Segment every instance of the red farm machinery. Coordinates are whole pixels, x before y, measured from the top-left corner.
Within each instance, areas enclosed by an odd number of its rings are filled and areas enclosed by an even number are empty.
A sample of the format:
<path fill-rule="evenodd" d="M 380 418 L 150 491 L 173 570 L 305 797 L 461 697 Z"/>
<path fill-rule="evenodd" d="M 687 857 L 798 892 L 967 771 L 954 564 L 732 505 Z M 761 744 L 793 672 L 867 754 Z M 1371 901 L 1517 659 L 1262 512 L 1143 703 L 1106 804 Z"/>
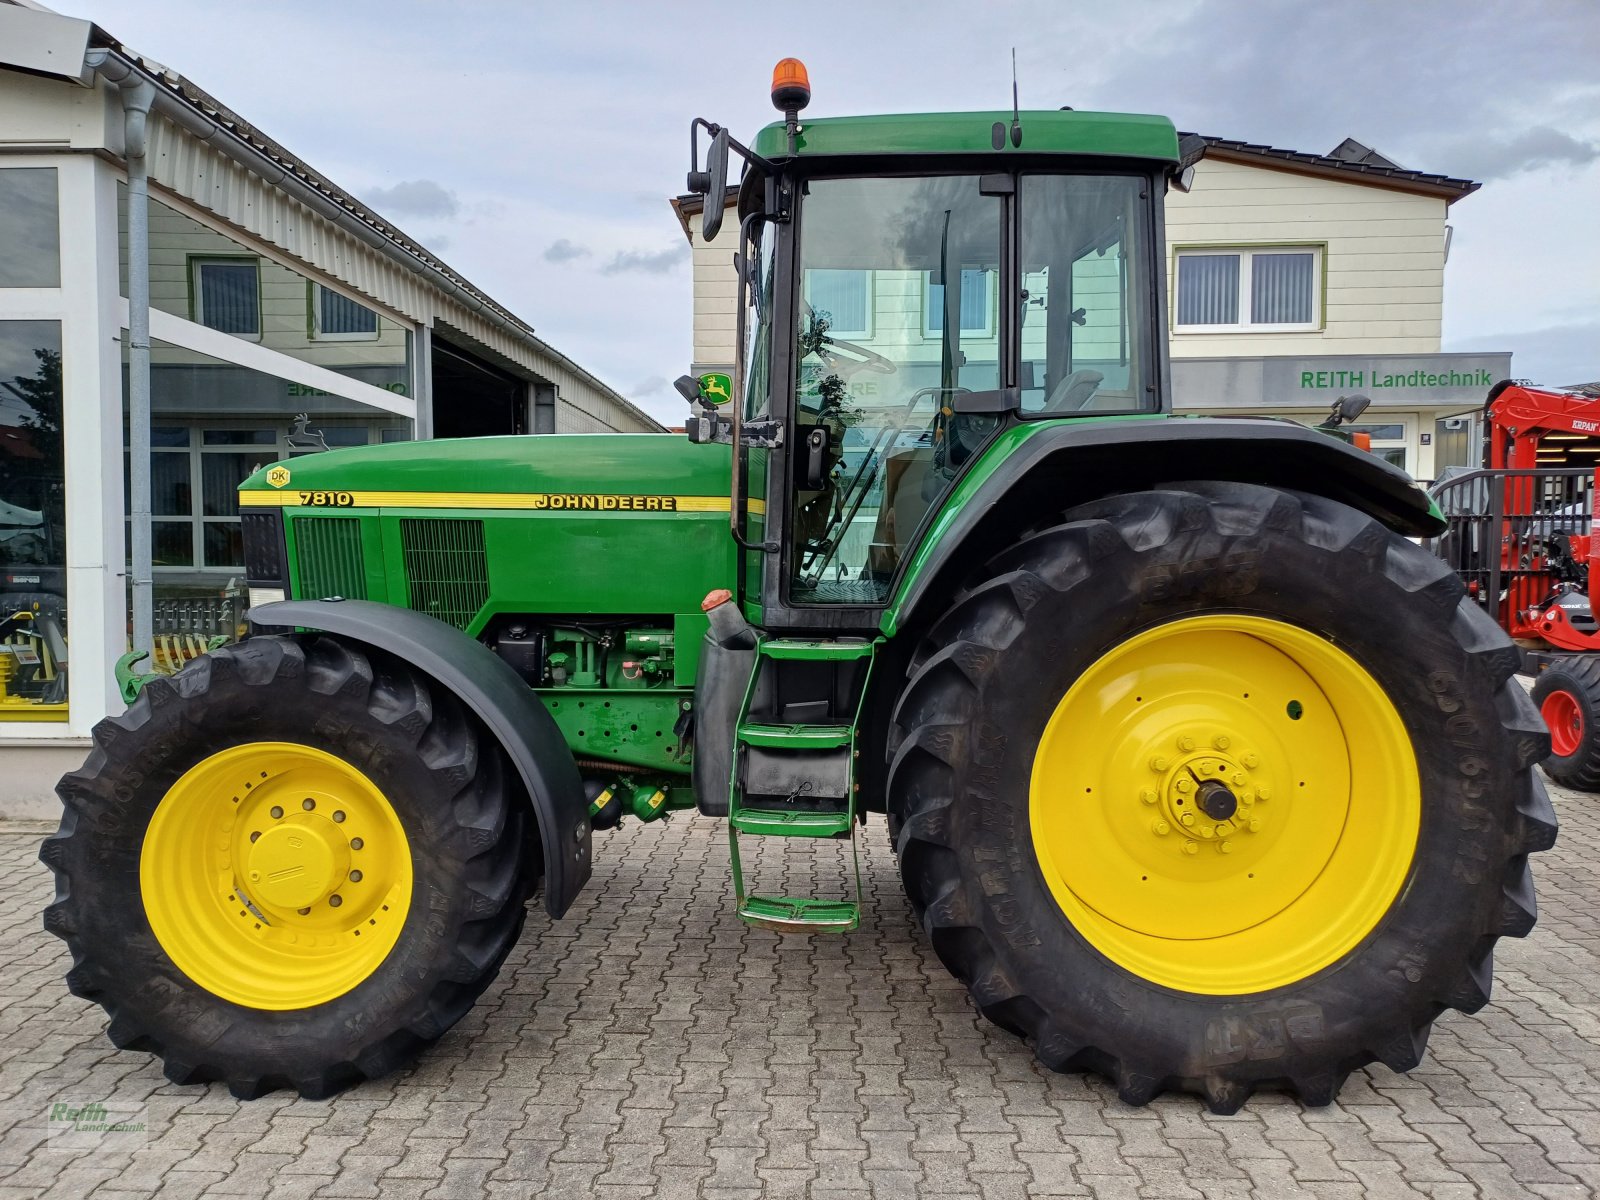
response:
<path fill-rule="evenodd" d="M 1600 792 L 1600 629 L 1593 607 L 1600 581 L 1600 541 L 1595 535 L 1596 472 L 1600 465 L 1600 385 L 1553 390 L 1505 380 L 1490 389 L 1483 411 L 1483 467 L 1448 471 L 1430 490 L 1450 525 L 1428 545 L 1457 570 L 1467 589 L 1521 647 L 1525 673 L 1537 676 L 1532 694 L 1552 733 L 1552 754 L 1543 766 L 1556 781 L 1584 791 Z"/>

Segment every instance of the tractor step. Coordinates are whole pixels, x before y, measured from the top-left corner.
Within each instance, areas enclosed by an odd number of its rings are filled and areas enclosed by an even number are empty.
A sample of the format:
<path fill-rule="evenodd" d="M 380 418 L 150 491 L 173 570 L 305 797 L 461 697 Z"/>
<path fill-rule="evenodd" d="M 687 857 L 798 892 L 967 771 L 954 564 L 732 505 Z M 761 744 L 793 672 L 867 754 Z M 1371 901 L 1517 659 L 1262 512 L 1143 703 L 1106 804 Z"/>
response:
<path fill-rule="evenodd" d="M 849 745 L 853 738 L 853 726 L 846 724 L 820 725 L 792 724 L 739 724 L 737 732 L 738 740 L 745 745 L 774 749 L 807 750 L 831 749 Z"/>
<path fill-rule="evenodd" d="M 772 659 L 811 661 L 850 661 L 871 657 L 874 652 L 874 643 L 865 639 L 850 639 L 831 641 L 784 639 L 768 639 L 759 644 L 759 655 Z"/>
<path fill-rule="evenodd" d="M 743 833 L 773 836 L 793 836 L 822 838 L 847 835 L 852 831 L 853 819 L 849 811 L 780 811 L 744 808 L 732 814 L 729 819 L 735 829 Z"/>
<path fill-rule="evenodd" d="M 860 637 L 834 640 L 771 638 L 760 641 L 735 732 L 735 754 L 729 801 L 728 832 L 737 916 L 744 923 L 774 930 L 816 932 L 854 930 L 859 924 L 862 889 L 855 833 L 858 811 L 854 766 L 856 732 L 877 643 Z M 741 835 L 848 840 L 854 899 L 771 897 L 746 891 L 739 841 Z M 813 807 L 796 807 L 795 800 Z"/>
<path fill-rule="evenodd" d="M 738 918 L 750 925 L 786 932 L 848 931 L 859 927 L 859 903 L 800 898 L 768 897 L 749 895 L 741 901 L 737 910 Z"/>

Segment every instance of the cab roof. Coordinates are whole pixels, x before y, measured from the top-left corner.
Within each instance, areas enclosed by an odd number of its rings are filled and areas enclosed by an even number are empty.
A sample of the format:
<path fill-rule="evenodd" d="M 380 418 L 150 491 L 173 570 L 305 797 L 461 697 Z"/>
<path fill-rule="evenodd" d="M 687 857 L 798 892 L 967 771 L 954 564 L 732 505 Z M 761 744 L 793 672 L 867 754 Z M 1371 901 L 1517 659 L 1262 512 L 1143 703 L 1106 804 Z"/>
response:
<path fill-rule="evenodd" d="M 897 114 L 806 119 L 802 116 L 796 148 L 798 158 L 849 155 L 905 155 L 991 153 L 1063 154 L 1161 160 L 1176 163 L 1180 157 L 1177 133 L 1169 118 L 1151 115 L 1034 109 L 1017 114 L 1022 130 L 1022 145 L 1014 150 L 1010 143 L 1011 110 L 982 112 Z M 765 158 L 779 160 L 790 158 L 785 127 L 780 121 L 761 129 L 752 148 Z"/>

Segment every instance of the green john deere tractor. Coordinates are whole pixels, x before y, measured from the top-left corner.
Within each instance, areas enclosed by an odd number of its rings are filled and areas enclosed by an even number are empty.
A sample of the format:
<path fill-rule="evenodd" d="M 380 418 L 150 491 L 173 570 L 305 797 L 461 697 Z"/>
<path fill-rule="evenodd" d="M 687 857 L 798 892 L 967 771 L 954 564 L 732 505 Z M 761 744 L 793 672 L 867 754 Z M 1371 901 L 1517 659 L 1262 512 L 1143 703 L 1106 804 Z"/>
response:
<path fill-rule="evenodd" d="M 727 823 L 735 919 L 781 932 L 849 931 L 859 921 L 858 881 L 825 895 L 775 896 L 740 868 L 750 838 L 856 838 L 883 813 L 913 911 L 978 1008 L 1056 1069 L 1102 1072 L 1131 1104 L 1180 1088 L 1227 1113 L 1263 1086 L 1327 1104 L 1352 1068 L 1376 1060 L 1403 1071 L 1417 1064 L 1435 1017 L 1486 1003 L 1496 937 L 1526 935 L 1536 919 L 1527 855 L 1553 844 L 1555 816 L 1533 766 L 1550 752 L 1547 731 L 1514 679 L 1518 654 L 1442 563 L 1409 541 L 1444 528 L 1426 495 L 1387 463 L 1290 422 L 1173 418 L 1166 349 L 1162 197 L 1188 180 L 1174 127 L 1163 118 L 1066 111 L 904 115 L 799 121 L 804 77 L 785 64 L 774 99 L 786 115 L 745 147 L 703 120 L 693 127 L 705 236 L 722 224 L 729 151 L 744 160 L 737 197 L 740 338 L 734 371 L 681 382 L 693 405 L 687 436 L 522 437 L 387 445 L 321 454 L 258 472 L 240 489 L 253 635 L 144 686 L 125 714 L 101 723 L 87 763 L 60 783 L 66 816 L 41 853 L 58 878 L 45 924 L 72 947 L 71 990 L 106 1007 L 115 1044 L 160 1054 L 173 1081 L 221 1080 L 243 1098 L 281 1087 L 316 1097 L 404 1065 L 466 1013 L 516 941 L 531 896 L 559 919 L 591 876 L 591 830 L 692 809 Z"/>

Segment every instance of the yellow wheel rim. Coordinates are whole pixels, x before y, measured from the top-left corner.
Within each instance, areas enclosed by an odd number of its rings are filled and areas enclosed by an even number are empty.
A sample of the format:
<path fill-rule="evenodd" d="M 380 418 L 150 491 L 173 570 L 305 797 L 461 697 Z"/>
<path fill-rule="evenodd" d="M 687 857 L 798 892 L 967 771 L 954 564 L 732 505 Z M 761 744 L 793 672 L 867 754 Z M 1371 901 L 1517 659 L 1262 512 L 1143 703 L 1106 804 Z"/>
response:
<path fill-rule="evenodd" d="M 211 755 L 184 774 L 161 800 L 146 832 L 140 859 L 140 889 L 147 916 L 162 949 L 193 982 L 224 999 L 256 1009 L 293 1010 L 324 1003 L 345 994 L 373 973 L 393 949 L 409 911 L 413 880 L 411 856 L 403 827 L 389 802 L 364 773 L 336 756 L 299 744 L 257 741 Z"/>
<path fill-rule="evenodd" d="M 1286 986 L 1331 965 L 1358 945 L 1386 915 L 1410 871 L 1420 823 L 1420 781 L 1414 751 L 1394 705 L 1368 672 L 1332 643 L 1295 626 L 1257 616 L 1217 615 L 1180 620 L 1151 629 L 1103 655 L 1077 680 L 1055 709 L 1036 753 L 1030 788 L 1030 825 L 1042 875 L 1069 921 L 1100 953 L 1146 980 L 1181 991 L 1241 995 Z"/>

